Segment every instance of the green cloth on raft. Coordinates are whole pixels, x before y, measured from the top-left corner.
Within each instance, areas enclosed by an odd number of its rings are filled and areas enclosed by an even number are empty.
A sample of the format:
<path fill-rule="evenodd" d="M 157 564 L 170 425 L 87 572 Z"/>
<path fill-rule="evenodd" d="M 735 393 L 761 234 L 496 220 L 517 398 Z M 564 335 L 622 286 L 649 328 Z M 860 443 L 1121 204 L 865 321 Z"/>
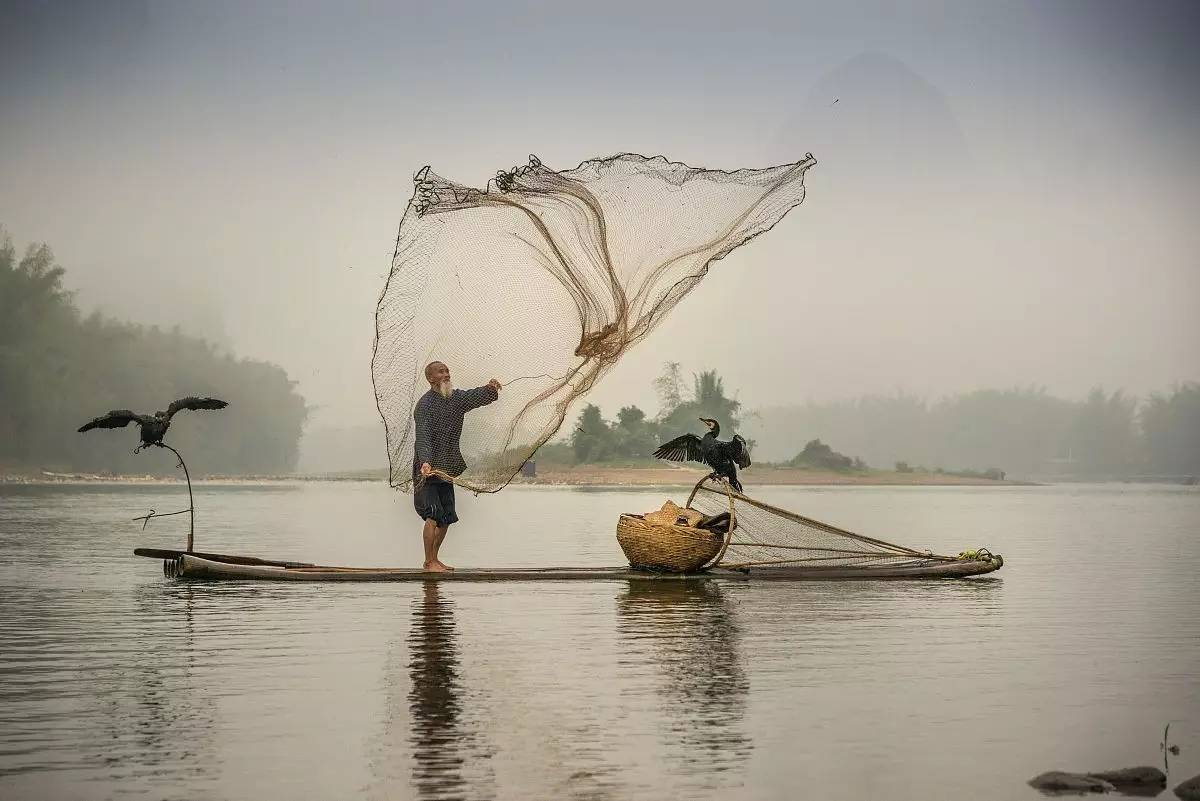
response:
<path fill-rule="evenodd" d="M 1003 565 L 1003 557 L 998 554 L 992 554 L 987 548 L 980 548 L 963 551 L 958 554 L 958 558 L 963 560 L 976 561 L 994 562 L 1001 566 Z"/>

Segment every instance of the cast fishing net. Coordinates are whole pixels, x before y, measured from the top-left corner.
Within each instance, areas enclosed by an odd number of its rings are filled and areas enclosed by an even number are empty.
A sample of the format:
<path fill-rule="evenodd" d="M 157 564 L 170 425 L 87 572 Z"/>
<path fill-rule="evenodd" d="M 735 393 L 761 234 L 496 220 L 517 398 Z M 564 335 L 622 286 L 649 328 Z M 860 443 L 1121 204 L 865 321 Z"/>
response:
<path fill-rule="evenodd" d="M 572 403 L 590 390 L 632 345 L 644 338 L 705 275 L 710 264 L 771 227 L 804 199 L 804 175 L 815 159 L 763 169 L 724 171 L 694 168 L 658 157 L 624 154 L 584 162 L 571 171 L 554 171 L 531 156 L 528 165 L 498 174 L 482 189 L 456 184 L 424 168 L 415 177 L 415 190 L 401 222 L 390 277 L 378 304 L 372 373 L 378 407 L 385 423 L 392 486 L 407 488 L 414 482 L 415 449 L 437 452 L 446 464 L 430 463 L 460 485 L 479 492 L 499 491 L 561 426 Z M 426 400 L 453 429 L 461 422 L 460 458 L 453 443 L 417 443 L 413 409 L 430 388 L 423 369 L 435 359 L 449 366 L 452 385 L 471 392 Z M 499 395 L 482 388 L 493 377 L 505 385 Z"/>
<path fill-rule="evenodd" d="M 732 509 L 735 524 L 719 562 L 720 567 L 733 568 L 798 567 L 903 568 L 925 567 L 971 560 L 1003 565 L 1002 558 L 984 549 L 966 551 L 956 556 L 939 555 L 887 542 L 859 534 L 779 508 L 729 489 L 723 481 L 706 479 L 695 487 L 687 506 L 708 517 L 723 520 Z"/>

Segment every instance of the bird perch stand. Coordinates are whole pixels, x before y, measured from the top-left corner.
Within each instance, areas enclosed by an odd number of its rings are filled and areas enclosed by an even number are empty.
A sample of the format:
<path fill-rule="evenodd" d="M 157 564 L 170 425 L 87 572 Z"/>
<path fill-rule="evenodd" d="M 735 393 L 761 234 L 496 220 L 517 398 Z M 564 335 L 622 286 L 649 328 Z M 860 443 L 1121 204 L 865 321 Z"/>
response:
<path fill-rule="evenodd" d="M 154 443 L 160 447 L 166 448 L 176 455 L 178 462 L 177 466 L 183 468 L 188 489 L 189 505 L 187 509 L 175 512 L 159 514 L 152 508 L 149 514 L 144 516 L 133 518 L 134 521 L 143 520 L 143 531 L 151 518 L 169 516 L 186 513 L 190 515 L 186 552 L 194 553 L 194 501 L 192 487 L 190 480 L 190 474 L 183 458 L 177 450 L 164 443 Z"/>
<path fill-rule="evenodd" d="M 95 429 L 112 429 L 125 427 L 131 423 L 137 423 L 140 428 L 140 443 L 134 450 L 135 454 L 152 445 L 166 448 L 176 455 L 179 467 L 183 468 L 188 488 L 189 500 L 189 509 L 160 515 L 152 508 L 147 516 L 133 518 L 143 521 L 143 531 L 152 517 L 189 513 L 190 521 L 186 553 L 192 553 L 194 546 L 194 500 L 189 471 L 180 453 L 162 441 L 175 414 L 183 410 L 217 410 L 227 408 L 228 402 L 216 398 L 188 396 L 172 402 L 166 410 L 148 414 L 139 414 L 126 409 L 111 410 L 106 414 L 95 418 L 77 429 L 80 434 Z"/>

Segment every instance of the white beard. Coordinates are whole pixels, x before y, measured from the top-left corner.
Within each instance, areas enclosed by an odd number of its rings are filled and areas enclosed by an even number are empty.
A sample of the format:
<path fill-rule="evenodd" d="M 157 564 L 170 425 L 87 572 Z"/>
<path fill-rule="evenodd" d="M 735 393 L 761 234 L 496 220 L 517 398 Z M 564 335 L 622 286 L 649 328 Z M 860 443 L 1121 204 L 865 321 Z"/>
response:
<path fill-rule="evenodd" d="M 440 384 L 437 388 L 438 393 L 445 399 L 449 399 L 453 392 L 453 386 L 450 380 L 446 380 Z"/>

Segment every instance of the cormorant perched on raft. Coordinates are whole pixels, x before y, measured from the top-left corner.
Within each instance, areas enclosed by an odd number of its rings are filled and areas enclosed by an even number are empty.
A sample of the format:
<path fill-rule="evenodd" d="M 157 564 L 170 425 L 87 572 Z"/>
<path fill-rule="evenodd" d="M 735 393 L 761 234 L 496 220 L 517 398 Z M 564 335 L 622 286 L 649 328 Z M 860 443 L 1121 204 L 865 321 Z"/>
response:
<path fill-rule="evenodd" d="M 696 461 L 704 463 L 713 468 L 711 476 L 726 478 L 735 491 L 742 492 L 742 487 L 737 476 L 737 467 L 748 468 L 751 464 L 746 441 L 739 435 L 734 435 L 731 441 L 723 442 L 717 440 L 720 430 L 719 424 L 715 419 L 698 418 L 709 427 L 709 432 L 702 438 L 690 433 L 676 438 L 662 445 L 653 453 L 653 457 L 675 461 Z"/>
<path fill-rule="evenodd" d="M 168 429 L 172 418 L 179 410 L 215 410 L 224 408 L 229 404 L 222 400 L 206 397 L 202 398 L 190 396 L 172 402 L 165 411 L 159 411 L 152 415 L 141 415 L 128 410 L 113 410 L 102 416 L 96 418 L 77 429 L 81 433 L 96 428 L 121 428 L 132 422 L 139 422 L 141 429 L 140 434 L 141 444 L 136 448 L 135 452 L 152 445 L 162 446 L 162 440 Z"/>

